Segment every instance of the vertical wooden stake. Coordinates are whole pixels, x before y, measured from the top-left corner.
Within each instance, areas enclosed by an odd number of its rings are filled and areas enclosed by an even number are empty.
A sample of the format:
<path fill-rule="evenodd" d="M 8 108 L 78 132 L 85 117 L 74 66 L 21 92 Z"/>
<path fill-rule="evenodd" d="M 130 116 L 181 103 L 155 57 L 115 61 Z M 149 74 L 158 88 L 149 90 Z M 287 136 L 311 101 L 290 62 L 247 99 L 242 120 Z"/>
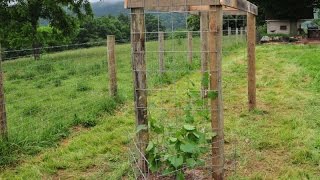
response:
<path fill-rule="evenodd" d="M 201 12 L 200 17 L 201 38 L 201 49 L 202 53 L 201 56 L 201 66 L 202 78 L 208 78 L 208 60 L 208 41 L 209 23 L 209 16 L 208 12 Z M 203 84 L 202 82 L 201 91 L 201 97 L 203 98 L 207 97 L 208 85 L 209 84 Z M 203 82 L 208 82 L 208 80 L 204 80 Z"/>
<path fill-rule="evenodd" d="M 228 27 L 228 36 L 231 36 L 232 35 L 232 31 L 231 27 Z"/>
<path fill-rule="evenodd" d="M 164 59 L 164 32 L 159 32 L 158 38 L 159 44 L 159 70 L 161 75 L 163 74 L 165 70 Z"/>
<path fill-rule="evenodd" d="M 249 109 L 250 111 L 255 109 L 256 107 L 256 63 L 255 65 L 256 57 L 255 53 L 256 39 L 256 18 L 254 14 L 248 13 L 247 16 L 247 27 L 248 25 L 247 32 L 247 36 L 248 56 L 248 91 Z"/>
<path fill-rule="evenodd" d="M 193 39 L 193 34 L 192 32 L 188 32 L 188 61 L 191 66 L 193 59 L 193 41 L 192 43 Z"/>
<path fill-rule="evenodd" d="M 136 115 L 136 126 L 139 127 L 143 126 L 142 130 L 138 132 L 136 138 L 138 149 L 140 156 L 138 163 L 140 170 L 147 174 L 148 170 L 147 161 L 145 160 L 146 150 L 149 141 L 148 126 L 147 100 L 147 83 L 146 72 L 145 49 L 145 29 L 144 8 L 132 8 L 131 11 L 131 27 L 132 59 L 134 86 L 135 113 Z"/>
<path fill-rule="evenodd" d="M 8 140 L 7 120 L 6 117 L 5 99 L 4 90 L 4 85 L 3 81 L 4 81 L 3 77 L 2 62 L 2 54 L 1 43 L 0 45 L 0 137 L 4 140 Z"/>
<path fill-rule="evenodd" d="M 108 64 L 109 82 L 109 93 L 111 97 L 113 97 L 117 96 L 117 85 L 116 68 L 115 51 L 115 36 L 113 35 L 108 35 L 107 38 L 107 44 L 108 60 Z"/>
<path fill-rule="evenodd" d="M 244 31 L 243 27 L 240 27 L 240 35 L 242 39 L 244 32 L 242 31 Z"/>
<path fill-rule="evenodd" d="M 224 126 L 223 113 L 222 90 L 222 79 L 221 75 L 222 67 L 222 47 L 223 25 L 223 13 L 222 6 L 210 6 L 209 19 L 209 35 L 210 67 L 210 93 L 217 93 L 217 97 L 211 99 L 211 110 L 212 130 L 217 133 L 217 136 L 213 137 L 212 142 L 212 161 L 213 175 L 213 179 L 218 180 L 224 179 L 224 132 L 223 134 Z"/>
<path fill-rule="evenodd" d="M 236 29 L 236 37 L 238 37 L 239 33 L 239 29 L 237 27 Z"/>

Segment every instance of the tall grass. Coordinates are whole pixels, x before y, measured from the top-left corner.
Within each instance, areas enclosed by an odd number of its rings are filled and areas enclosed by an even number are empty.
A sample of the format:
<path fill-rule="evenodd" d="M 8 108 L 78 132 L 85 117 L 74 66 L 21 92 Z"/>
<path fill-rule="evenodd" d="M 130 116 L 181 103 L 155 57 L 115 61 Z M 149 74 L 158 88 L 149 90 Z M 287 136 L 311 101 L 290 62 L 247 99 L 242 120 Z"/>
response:
<path fill-rule="evenodd" d="M 0 142 L 0 166 L 4 166 L 17 162 L 22 155 L 30 155 L 35 154 L 41 151 L 45 148 L 58 145 L 59 140 L 68 137 L 73 127 L 78 126 L 89 128 L 100 123 L 102 116 L 108 114 L 112 115 L 118 106 L 129 100 L 133 100 L 131 64 L 131 52 L 129 44 L 116 45 L 116 51 L 119 94 L 115 99 L 108 96 L 108 84 L 106 56 L 106 47 L 87 48 L 43 55 L 40 61 L 36 61 L 31 58 L 23 58 L 12 61 L 5 62 L 3 66 L 5 77 L 5 82 L 4 82 L 8 123 L 9 141 L 5 142 Z M 200 69 L 200 39 L 195 37 L 194 42 L 195 51 L 193 64 L 188 64 L 186 49 L 186 39 L 174 40 L 166 40 L 166 51 L 173 51 L 165 54 L 165 64 L 167 72 L 163 75 L 159 75 L 158 68 L 158 45 L 155 41 L 147 43 L 147 49 L 146 58 L 148 71 L 147 76 L 148 86 L 151 87 L 174 83 L 184 76 L 188 74 L 193 70 Z M 231 50 L 243 46 L 244 40 L 235 42 L 226 38 L 225 48 Z"/>

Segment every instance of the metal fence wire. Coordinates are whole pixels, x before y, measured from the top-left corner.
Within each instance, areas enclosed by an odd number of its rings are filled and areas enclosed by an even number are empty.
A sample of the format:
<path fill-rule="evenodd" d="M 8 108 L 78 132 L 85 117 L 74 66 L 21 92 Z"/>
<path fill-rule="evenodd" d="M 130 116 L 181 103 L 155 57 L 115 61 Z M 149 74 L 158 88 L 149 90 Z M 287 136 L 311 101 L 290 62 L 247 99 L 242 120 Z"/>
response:
<path fill-rule="evenodd" d="M 210 89 L 210 74 L 235 74 L 235 69 L 210 69 L 208 62 L 209 55 L 213 53 L 208 47 L 208 35 L 210 31 L 208 25 L 208 13 L 216 9 L 205 11 L 197 12 L 183 11 L 170 11 L 166 12 L 158 11 L 131 12 L 131 18 L 143 14 L 143 19 L 148 18 L 150 14 L 157 17 L 158 28 L 147 31 L 145 27 L 143 33 L 147 42 L 143 52 L 132 50 L 133 61 L 137 60 L 136 57 L 143 56 L 146 63 L 145 68 L 139 63 L 136 67 L 133 62 L 133 74 L 143 79 L 146 84 L 142 86 L 135 86 L 136 103 L 134 107 L 139 119 L 139 112 L 143 113 L 148 122 L 148 127 L 142 125 L 137 122 L 137 132 L 130 135 L 132 143 L 129 149 L 129 160 L 132 165 L 134 175 L 136 179 L 174 179 L 182 176 L 187 179 L 212 179 L 212 174 L 216 171 L 227 171 L 226 175 L 236 173 L 237 163 L 237 134 L 235 130 L 227 129 L 223 138 L 213 140 L 212 136 L 223 133 L 223 122 L 213 129 L 211 119 L 213 111 L 221 111 L 220 107 L 213 109 L 210 104 L 210 98 L 217 98 L 219 89 Z M 222 54 L 229 62 L 236 59 L 230 55 L 240 52 L 243 61 L 246 57 L 246 15 L 225 15 L 223 19 L 223 39 L 222 43 L 223 49 Z M 211 151 L 219 146 L 224 146 L 225 151 L 223 155 L 213 155 Z M 224 82 L 221 86 L 233 90 L 232 82 Z M 198 18 L 202 15 L 200 24 L 191 24 L 194 18 Z M 148 128 L 147 141 L 140 141 L 146 136 L 140 133 Z M 212 159 L 218 160 L 223 163 L 213 165 Z M 167 27 L 169 22 L 170 26 L 165 31 L 161 28 L 165 23 Z M 145 103 L 139 103 L 139 98 L 143 99 L 146 94 Z M 133 30 L 131 37 L 141 33 Z M 244 83 L 246 79 L 245 69 L 243 73 Z M 136 19 L 131 19 L 134 27 Z M 134 47 L 136 42 L 133 38 L 132 43 Z"/>

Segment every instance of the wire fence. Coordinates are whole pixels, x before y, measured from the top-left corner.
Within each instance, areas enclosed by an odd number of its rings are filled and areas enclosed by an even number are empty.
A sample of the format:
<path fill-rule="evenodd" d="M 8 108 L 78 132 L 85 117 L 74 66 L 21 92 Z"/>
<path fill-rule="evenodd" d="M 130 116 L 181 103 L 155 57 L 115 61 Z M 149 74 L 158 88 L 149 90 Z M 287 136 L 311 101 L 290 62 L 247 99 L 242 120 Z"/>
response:
<path fill-rule="evenodd" d="M 69 133 L 80 128 L 87 128 L 92 127 L 99 123 L 104 115 L 113 113 L 114 110 L 128 98 L 126 94 L 131 94 L 128 90 L 127 86 L 131 81 L 130 62 L 130 48 L 128 44 L 118 45 L 115 53 L 119 55 L 117 66 L 118 70 L 119 86 L 119 96 L 115 97 L 109 96 L 109 88 L 108 83 L 109 81 L 108 70 L 107 47 L 106 42 L 100 42 L 50 47 L 42 48 L 47 51 L 41 51 L 41 55 L 39 60 L 35 60 L 33 55 L 17 56 L 13 56 L 10 58 L 5 58 L 2 64 L 2 70 L 4 74 L 4 86 L 7 123 L 8 141 L 0 141 L 0 146 L 5 148 L 0 148 L 0 165 L 5 165 L 12 162 L 21 154 L 32 154 L 37 152 L 43 148 L 55 145 L 63 138 L 67 137 Z M 3 57 L 8 57 L 17 52 L 26 52 L 32 54 L 33 49 L 25 49 L 21 50 L 5 51 L 2 53 Z M 48 49 L 58 49 L 65 48 L 63 52 L 49 52 Z"/>
<path fill-rule="evenodd" d="M 2 52 L 6 104 L 9 148 L 0 150 L 2 165 L 13 160 L 14 153 L 10 156 L 10 152 L 31 154 L 37 152 L 42 148 L 54 145 L 62 138 L 67 137 L 71 130 L 77 130 L 78 128 L 95 126 L 104 114 L 111 114 L 118 105 L 131 98 L 132 88 L 131 48 L 129 44 L 122 44 L 125 40 L 117 40 L 116 50 L 119 97 L 113 98 L 109 96 L 107 54 L 107 41 L 47 47 L 36 49 L 6 50 Z M 201 59 L 205 53 L 210 53 L 210 51 L 201 49 L 201 39 L 202 33 L 208 34 L 209 30 L 188 30 L 189 26 L 187 20 L 191 16 L 188 12 L 176 13 L 150 12 L 157 16 L 159 25 L 170 16 L 172 28 L 165 31 L 145 32 L 147 44 L 145 54 L 147 63 L 146 74 L 148 85 L 148 89 L 135 89 L 147 91 L 149 107 L 135 107 L 138 108 L 147 108 L 149 117 L 154 120 L 155 124 L 164 124 L 162 133 L 158 134 L 154 132 L 150 134 L 151 139 L 155 139 L 161 154 L 166 153 L 166 160 L 162 158 L 155 158 L 156 166 L 162 170 L 166 167 L 156 163 L 187 154 L 184 152 L 174 152 L 167 137 L 174 137 L 185 124 L 187 118 L 194 119 L 186 124 L 192 124 L 191 129 L 195 128 L 194 136 L 201 134 L 207 136 L 205 141 L 199 142 L 199 146 L 204 153 L 200 153 L 193 159 L 198 162 L 183 163 L 165 174 L 161 171 L 142 173 L 137 163 L 140 152 L 135 142 L 129 153 L 136 178 L 150 176 L 157 178 L 164 178 L 171 177 L 179 172 L 185 172 L 187 176 L 193 179 L 211 177 L 212 169 L 210 150 L 212 143 L 208 137 L 212 135 L 211 123 L 208 119 L 210 111 L 207 99 L 203 98 L 202 82 L 207 80 L 203 79 L 203 75 L 211 73 L 211 71 L 202 69 Z M 245 24 L 236 25 L 240 18 L 227 16 L 223 24 L 233 24 L 230 33 L 230 26 L 224 27 L 223 48 L 223 55 L 226 57 L 238 52 L 245 44 L 246 31 Z M 235 172 L 237 162 L 236 133 L 231 131 L 226 135 L 230 141 L 230 145 L 226 145 L 227 151 L 225 155 L 226 164 L 224 168 L 231 172 Z M 185 21 L 184 26 L 179 26 L 174 23 L 174 19 L 182 15 Z M 222 72 L 231 74 L 240 69 L 227 69 Z M 40 59 L 35 61 L 35 51 Z M 245 81 L 246 71 L 240 68 L 243 73 Z M 150 157 L 144 157 L 148 163 Z M 229 81 L 223 86 L 230 86 Z M 0 141 L 1 147 L 6 142 Z M 243 58 L 246 52 L 243 47 Z M 163 33 L 163 38 L 158 34 Z"/>
<path fill-rule="evenodd" d="M 158 38 L 158 43 L 147 44 L 143 53 L 145 57 L 146 65 L 144 70 L 142 65 L 133 68 L 134 74 L 146 74 L 146 87 L 135 87 L 136 99 L 143 98 L 139 92 L 147 94 L 147 103 L 136 103 L 135 108 L 137 113 L 145 111 L 149 121 L 147 127 L 137 124 L 137 132 L 131 134 L 132 145 L 129 149 L 129 160 L 132 165 L 135 179 L 173 179 L 181 177 L 188 179 L 212 179 L 212 173 L 219 171 L 226 171 L 228 175 L 236 173 L 237 163 L 237 132 L 231 129 L 226 130 L 225 139 L 217 139 L 213 141 L 212 137 L 221 134 L 223 127 L 212 128 L 211 115 L 212 111 L 221 111 L 217 109 L 212 109 L 209 103 L 211 98 L 217 98 L 216 90 L 206 89 L 204 93 L 203 86 L 209 87 L 209 75 L 220 71 L 203 67 L 203 59 L 206 54 L 213 53 L 208 49 L 203 49 L 202 42 L 210 34 L 210 29 L 190 29 L 189 18 L 194 15 L 187 11 L 173 12 L 144 11 L 144 15 L 151 14 L 158 17 L 158 25 L 171 21 L 171 28 L 163 32 L 159 28 L 150 32 L 144 32 L 146 41 L 153 41 Z M 246 16 L 225 16 L 223 24 L 223 56 L 225 61 L 235 61 L 240 57 L 243 62 L 246 58 Z M 246 66 L 239 66 L 232 69 L 223 69 L 221 74 L 231 76 L 241 74 L 244 80 L 242 84 L 245 88 L 247 75 Z M 235 86 L 231 78 L 221 85 L 229 90 L 244 88 Z M 224 155 L 213 155 L 211 151 L 221 145 L 225 147 Z M 146 135 L 139 133 L 148 128 L 148 142 L 143 142 L 138 138 Z M 224 164 L 220 164 L 216 167 L 212 163 L 212 159 L 223 159 Z M 185 23 L 175 23 L 177 19 L 183 19 Z M 140 18 L 138 13 L 132 12 L 131 17 L 137 16 Z M 139 52 L 132 51 L 132 56 L 138 56 Z M 133 31 L 132 36 L 140 32 Z M 133 45 L 138 42 L 132 41 Z M 156 84 L 153 79 L 157 79 Z"/>

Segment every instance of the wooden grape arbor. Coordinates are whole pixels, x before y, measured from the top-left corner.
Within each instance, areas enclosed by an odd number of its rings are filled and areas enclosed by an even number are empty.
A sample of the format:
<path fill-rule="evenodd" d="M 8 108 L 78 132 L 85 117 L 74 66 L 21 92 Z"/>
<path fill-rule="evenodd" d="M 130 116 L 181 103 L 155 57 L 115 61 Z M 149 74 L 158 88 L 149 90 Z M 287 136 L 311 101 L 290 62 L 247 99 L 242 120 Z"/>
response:
<path fill-rule="evenodd" d="M 257 6 L 245 0 L 125 0 L 125 8 L 131 9 L 131 32 L 132 54 L 132 60 L 134 81 L 136 121 L 136 125 L 148 125 L 148 113 L 147 90 L 146 74 L 145 45 L 146 41 L 145 37 L 145 12 L 155 11 L 160 12 L 185 12 L 200 15 L 201 27 L 200 34 L 207 34 L 201 36 L 201 46 L 202 52 L 209 52 L 205 55 L 201 57 L 201 62 L 205 67 L 208 63 L 209 75 L 209 91 L 214 91 L 218 93 L 218 98 L 210 100 L 211 127 L 217 134 L 212 141 L 212 156 L 211 160 L 213 169 L 212 176 L 213 179 L 224 179 L 224 130 L 223 110 L 222 87 L 222 77 L 221 73 L 222 59 L 223 19 L 223 15 L 247 15 L 247 50 L 248 72 L 248 101 L 249 110 L 253 110 L 256 106 L 255 48 L 256 44 L 256 16 L 258 12 Z M 142 155 L 138 162 L 139 168 L 143 171 L 148 171 L 146 160 L 143 156 L 149 141 L 149 137 L 148 130 L 142 130 L 137 133 L 137 147 Z"/>

